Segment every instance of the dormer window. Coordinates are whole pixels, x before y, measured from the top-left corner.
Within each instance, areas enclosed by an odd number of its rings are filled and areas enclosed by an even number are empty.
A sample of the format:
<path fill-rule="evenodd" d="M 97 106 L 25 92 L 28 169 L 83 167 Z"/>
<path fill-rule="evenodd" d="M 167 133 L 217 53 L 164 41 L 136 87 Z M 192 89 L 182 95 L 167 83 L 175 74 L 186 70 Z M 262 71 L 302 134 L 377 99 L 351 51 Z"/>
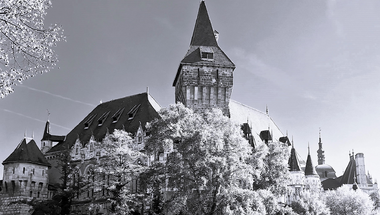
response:
<path fill-rule="evenodd" d="M 119 119 L 123 112 L 125 108 L 121 108 L 123 109 L 119 109 L 112 117 L 112 123 L 116 123 Z"/>
<path fill-rule="evenodd" d="M 94 115 L 92 115 L 85 121 L 84 126 L 85 126 L 84 129 L 88 129 L 92 122 L 96 116 L 96 114 Z"/>
<path fill-rule="evenodd" d="M 201 59 L 204 60 L 213 61 L 214 59 L 214 55 L 213 51 L 211 47 L 200 47 L 200 49 Z"/>
<path fill-rule="evenodd" d="M 141 105 L 142 104 L 140 104 L 133 106 L 133 107 L 128 113 L 128 120 L 132 120 L 136 114 L 138 110 Z"/>
<path fill-rule="evenodd" d="M 102 126 L 104 122 L 108 116 L 110 112 L 109 111 L 105 113 L 98 119 L 98 126 Z"/>

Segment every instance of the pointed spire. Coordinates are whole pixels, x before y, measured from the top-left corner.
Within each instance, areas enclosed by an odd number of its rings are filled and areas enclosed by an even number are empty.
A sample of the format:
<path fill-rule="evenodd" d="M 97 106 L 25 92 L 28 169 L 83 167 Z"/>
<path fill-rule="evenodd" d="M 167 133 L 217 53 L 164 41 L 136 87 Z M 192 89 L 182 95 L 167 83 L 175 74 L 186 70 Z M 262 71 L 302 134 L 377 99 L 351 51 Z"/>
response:
<path fill-rule="evenodd" d="M 299 164 L 296 153 L 296 149 L 295 151 L 293 140 L 292 141 L 292 147 L 290 156 L 288 162 L 289 170 L 292 171 L 299 171 L 301 170 Z"/>
<path fill-rule="evenodd" d="M 218 46 L 211 23 L 206 7 L 205 2 L 201 0 L 200 4 L 197 17 L 196 23 L 194 29 L 193 34 L 190 45 L 195 46 Z"/>
<path fill-rule="evenodd" d="M 48 119 L 47 122 L 46 122 L 44 131 L 43 135 L 42 140 L 50 140 L 50 135 L 51 137 L 50 132 L 50 123 Z"/>
<path fill-rule="evenodd" d="M 310 155 L 310 145 L 308 141 L 308 155 Z"/>
<path fill-rule="evenodd" d="M 312 163 L 312 161 L 310 153 L 310 147 L 308 143 L 308 153 L 305 169 L 305 175 L 317 175 L 317 174 L 314 167 Z"/>

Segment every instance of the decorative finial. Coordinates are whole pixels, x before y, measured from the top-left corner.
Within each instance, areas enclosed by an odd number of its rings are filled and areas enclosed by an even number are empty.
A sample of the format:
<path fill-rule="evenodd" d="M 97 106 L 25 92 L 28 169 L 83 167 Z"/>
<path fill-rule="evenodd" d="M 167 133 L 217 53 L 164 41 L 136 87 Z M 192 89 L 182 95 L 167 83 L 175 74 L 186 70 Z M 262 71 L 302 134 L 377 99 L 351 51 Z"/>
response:
<path fill-rule="evenodd" d="M 49 121 L 50 115 L 50 113 L 48 109 L 46 109 L 47 111 L 47 121 Z"/>
<path fill-rule="evenodd" d="M 270 115 L 269 114 L 269 112 L 268 105 L 266 105 L 266 114 Z"/>
<path fill-rule="evenodd" d="M 32 134 L 32 139 L 34 139 L 34 130 Z"/>
<path fill-rule="evenodd" d="M 292 136 L 292 148 L 294 148 L 294 144 L 293 135 Z"/>
<path fill-rule="evenodd" d="M 149 94 L 149 87 L 146 87 L 146 93 Z"/>
<path fill-rule="evenodd" d="M 308 141 L 308 155 L 310 155 L 310 145 Z"/>

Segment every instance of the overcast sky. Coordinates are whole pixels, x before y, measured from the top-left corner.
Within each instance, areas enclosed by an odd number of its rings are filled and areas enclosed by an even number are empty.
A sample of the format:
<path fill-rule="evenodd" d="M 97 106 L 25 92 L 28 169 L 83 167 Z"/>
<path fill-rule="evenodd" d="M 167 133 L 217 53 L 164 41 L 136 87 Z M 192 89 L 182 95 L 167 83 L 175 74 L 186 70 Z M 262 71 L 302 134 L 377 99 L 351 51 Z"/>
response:
<path fill-rule="evenodd" d="M 365 156 L 366 168 L 375 178 L 380 179 L 379 159 L 380 144 L 380 0 L 357 1 L 351 0 L 295 0 L 266 0 L 207 0 L 206 4 L 213 27 L 220 33 L 219 45 L 235 64 L 233 99 L 262 111 L 268 106 L 270 115 L 282 131 L 292 137 L 298 153 L 306 160 L 308 143 L 310 143 L 313 163 L 317 164 L 318 134 L 321 127 L 327 165 L 332 165 L 340 177 L 349 161 L 349 151 L 362 152 Z M 49 9 L 46 23 L 57 23 L 63 25 L 68 40 L 57 47 L 60 68 L 33 78 L 16 87 L 14 93 L 0 100 L 0 136 L 2 149 L 0 155 L 1 162 L 14 150 L 27 131 L 27 136 L 35 135 L 35 141 L 40 144 L 48 109 L 50 113 L 51 132 L 58 135 L 65 135 L 75 126 L 101 101 L 107 101 L 143 92 L 149 87 L 151 95 L 164 107 L 174 102 L 174 89 L 172 85 L 178 66 L 188 49 L 200 1 L 176 0 L 53 0 L 53 8 Z"/>

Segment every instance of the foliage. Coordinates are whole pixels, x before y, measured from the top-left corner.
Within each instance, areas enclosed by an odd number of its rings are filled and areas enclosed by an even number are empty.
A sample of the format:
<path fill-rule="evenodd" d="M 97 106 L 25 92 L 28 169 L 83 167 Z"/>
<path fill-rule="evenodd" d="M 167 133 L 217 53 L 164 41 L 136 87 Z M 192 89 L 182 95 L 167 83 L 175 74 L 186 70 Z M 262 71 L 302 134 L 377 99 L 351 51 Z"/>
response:
<path fill-rule="evenodd" d="M 343 186 L 334 191 L 326 191 L 325 195 L 327 207 L 330 209 L 332 215 L 346 215 L 367 214 L 371 214 L 374 208 L 373 202 L 370 198 L 370 196 L 359 189 L 355 191 L 351 189 L 347 186 Z"/>
<path fill-rule="evenodd" d="M 220 110 L 206 110 L 203 114 L 195 113 L 181 104 L 172 105 L 167 109 L 163 109 L 160 113 L 161 118 L 154 121 L 148 126 L 150 137 L 146 145 L 146 152 L 161 161 L 152 163 L 148 171 L 147 183 L 151 189 L 155 189 L 153 184 L 159 184 L 165 194 L 165 201 L 161 203 L 164 210 L 184 214 L 252 214 L 267 211 L 266 204 L 271 205 L 273 211 L 280 211 L 278 202 L 279 194 L 285 191 L 286 185 L 280 186 L 286 177 L 287 166 L 286 159 L 281 160 L 287 151 L 285 147 L 278 147 L 274 143 L 269 146 L 263 145 L 254 151 L 247 141 L 243 137 L 239 126 L 231 122 L 229 118 L 225 117 Z M 259 187 L 259 183 L 255 183 L 256 187 L 252 186 L 252 182 L 265 181 L 264 177 L 272 180 Z M 263 158 L 269 159 L 263 162 Z M 264 163 L 272 159 L 268 164 Z"/>
<path fill-rule="evenodd" d="M 135 144 L 130 134 L 121 130 L 116 130 L 111 134 L 107 134 L 103 141 L 95 147 L 102 149 L 102 155 L 94 169 L 94 178 L 99 178 L 88 182 L 95 189 L 99 190 L 105 188 L 110 194 L 109 200 L 111 203 L 111 210 L 117 214 L 128 214 L 142 207 L 141 203 L 146 196 L 146 192 L 138 192 L 137 187 L 135 190 L 131 189 L 133 185 L 134 181 L 136 186 L 141 173 L 145 171 L 147 163 L 147 156 L 139 151 L 139 146 Z"/>
<path fill-rule="evenodd" d="M 63 29 L 57 25 L 52 25 L 46 28 L 44 22 L 47 9 L 52 5 L 51 0 L 2 0 L 0 3 L 0 99 L 13 92 L 12 86 L 22 82 L 24 80 L 34 76 L 39 73 L 47 72 L 56 66 L 57 61 L 57 57 L 53 49 L 59 41 L 64 40 Z"/>
<path fill-rule="evenodd" d="M 325 215 L 330 214 L 330 212 L 325 203 L 325 200 L 320 192 L 312 192 L 308 190 L 305 190 L 301 192 L 300 198 L 298 201 L 292 202 L 291 206 L 294 212 L 298 214 L 313 215 Z"/>
<path fill-rule="evenodd" d="M 289 183 L 289 178 L 288 164 L 287 162 L 289 154 L 288 145 L 280 142 L 270 142 L 267 144 L 262 144 L 256 147 L 253 152 L 253 164 L 259 172 L 255 177 L 253 181 L 253 188 L 258 194 L 254 202 L 254 208 L 258 211 L 264 214 L 274 214 L 278 212 L 286 213 L 285 212 L 283 196 L 285 195 L 287 186 Z"/>

